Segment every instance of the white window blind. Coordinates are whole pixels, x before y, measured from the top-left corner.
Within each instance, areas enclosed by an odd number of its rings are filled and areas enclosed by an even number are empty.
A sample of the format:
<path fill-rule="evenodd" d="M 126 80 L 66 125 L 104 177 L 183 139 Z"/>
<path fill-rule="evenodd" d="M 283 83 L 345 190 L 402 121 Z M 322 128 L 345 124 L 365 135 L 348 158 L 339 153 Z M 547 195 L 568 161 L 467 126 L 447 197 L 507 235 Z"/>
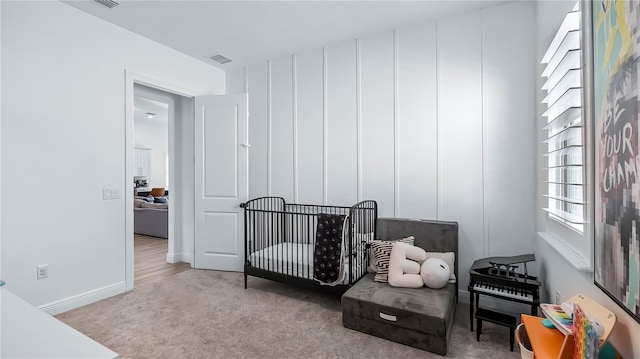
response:
<path fill-rule="evenodd" d="M 542 63 L 547 65 L 541 76 L 546 79 L 542 88 L 547 93 L 542 102 L 548 106 L 543 115 L 547 119 L 545 128 L 547 151 L 545 155 L 547 164 L 547 207 L 543 209 L 548 212 L 548 216 L 580 232 L 584 231 L 585 211 L 583 168 L 583 114 L 582 110 L 581 45 L 580 23 L 581 16 L 578 2 L 574 9 L 568 13 L 543 58 Z"/>

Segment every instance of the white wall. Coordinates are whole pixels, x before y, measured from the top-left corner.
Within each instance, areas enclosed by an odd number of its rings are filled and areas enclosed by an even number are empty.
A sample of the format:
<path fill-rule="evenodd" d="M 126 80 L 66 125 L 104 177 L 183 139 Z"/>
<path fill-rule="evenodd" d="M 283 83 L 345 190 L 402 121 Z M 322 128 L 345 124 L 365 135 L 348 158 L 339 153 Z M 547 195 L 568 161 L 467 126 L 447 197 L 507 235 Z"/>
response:
<path fill-rule="evenodd" d="M 424 218 L 459 221 L 460 227 L 460 280 L 463 289 L 468 281 L 468 269 L 475 259 L 492 255 L 509 255 L 534 252 L 535 238 L 535 150 L 535 73 L 535 22 L 534 2 L 519 2 L 462 14 L 444 19 L 304 51 L 253 65 L 227 74 L 227 92 L 248 91 L 250 114 L 250 198 L 266 195 L 282 196 L 288 201 L 350 205 L 365 198 L 378 200 L 380 216 Z"/>
<path fill-rule="evenodd" d="M 184 120 L 176 124 L 174 136 L 176 143 L 183 144 L 177 148 L 175 163 L 175 170 L 176 176 L 173 184 L 171 184 L 171 191 L 176 194 L 171 200 L 179 211 L 174 218 L 175 229 L 173 233 L 176 234 L 174 241 L 175 245 L 173 259 L 168 257 L 169 262 L 185 261 L 183 262 L 193 263 L 195 232 L 194 234 L 195 209 L 194 205 L 195 201 L 195 177 L 194 148 L 193 144 L 194 140 L 195 125 L 193 120 L 186 121 Z M 180 103 L 180 119 L 194 119 L 194 100 L 191 98 L 182 97 Z M 169 257 L 172 253 L 171 248 L 169 248 Z"/>
<path fill-rule="evenodd" d="M 165 163 L 168 152 L 168 124 L 163 122 L 161 123 L 140 119 L 136 119 L 134 123 L 135 139 L 134 143 L 136 147 L 151 149 L 151 175 L 148 179 L 149 183 L 149 187 L 166 187 L 165 172 Z"/>
<path fill-rule="evenodd" d="M 149 187 L 166 187 L 167 185 L 164 171 L 166 158 L 169 153 L 169 121 L 161 121 L 156 118 L 149 119 L 141 116 L 137 116 L 134 120 L 134 138 L 133 143 L 136 148 L 146 148 L 151 150 L 151 174 L 148 179 L 149 183 Z M 164 114 L 158 114 L 160 118 L 167 119 L 170 117 L 168 112 L 174 110 L 180 101 L 180 96 L 176 95 L 139 84 L 134 84 L 134 91 L 136 97 L 148 98 L 152 100 L 169 104 Z M 172 114 L 172 117 L 180 121 L 179 115 Z"/>
<path fill-rule="evenodd" d="M 640 344 L 637 340 L 640 334 L 640 325 L 608 297 L 604 292 L 594 285 L 592 273 L 578 271 L 562 256 L 543 239 L 538 239 L 536 243 L 536 257 L 539 263 L 541 280 L 544 286 L 543 300 L 552 302 L 556 291 L 560 292 L 561 300 L 565 300 L 578 293 L 584 293 L 605 306 L 616 314 L 617 322 L 610 339 L 612 343 L 624 358 L 640 358 Z M 536 51 L 536 73 L 537 81 L 536 88 L 540 89 L 544 81 L 540 78 L 543 68 L 540 62 L 566 14 L 574 7 L 576 1 L 536 1 L 537 32 Z M 544 125 L 546 119 L 541 116 L 545 109 L 541 102 L 544 97 L 543 91 L 537 90 L 537 118 L 538 124 L 536 130 L 538 135 L 537 180 L 537 208 L 542 208 L 545 198 L 541 195 L 547 192 L 544 186 L 546 173 L 543 169 L 546 165 L 542 156 L 545 151 L 545 147 L 542 143 L 544 134 L 541 129 Z M 547 216 L 542 210 L 538 210 L 536 218 L 538 232 L 545 232 L 547 228 Z"/>
<path fill-rule="evenodd" d="M 125 178 L 125 70 L 170 84 L 194 94 L 224 93 L 225 74 L 217 69 L 59 2 L 1 2 L 2 58 L 1 196 L 2 212 L 2 273 L 12 291 L 36 306 L 76 306 L 123 290 L 125 278 L 125 216 L 124 189 L 129 180 Z M 102 188 L 120 188 L 123 198 L 116 200 L 102 200 Z M 49 264 L 49 279 L 36 280 L 37 264 Z"/>
<path fill-rule="evenodd" d="M 0 260 L 2 257 L 2 213 L 1 209 L 2 205 L 2 201 L 1 190 L 0 191 Z M 1 100 L 2 96 L 2 92 L 1 90 L 2 86 L 0 86 L 0 130 L 2 127 L 1 115 L 2 113 L 2 102 Z M 0 45 L 0 84 L 2 80 L 2 48 Z M 1 40 L 3 31 L 2 30 L 2 8 L 0 5 L 0 42 Z M 1 189 L 2 175 L 2 169 L 0 165 L 0 187 Z M 2 148 L 1 135 L 0 136 L 0 160 L 2 152 L 1 149 Z M 0 265 L 0 279 L 3 279 L 2 272 L 2 265 Z M 0 338 L 0 346 L 2 341 Z"/>

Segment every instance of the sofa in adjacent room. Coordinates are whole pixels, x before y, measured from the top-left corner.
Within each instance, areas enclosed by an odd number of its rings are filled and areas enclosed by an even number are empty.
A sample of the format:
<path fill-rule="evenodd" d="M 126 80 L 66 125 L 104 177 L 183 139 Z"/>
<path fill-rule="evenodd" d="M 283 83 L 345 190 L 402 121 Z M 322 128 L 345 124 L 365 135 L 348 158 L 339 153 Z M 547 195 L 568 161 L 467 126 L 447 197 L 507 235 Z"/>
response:
<path fill-rule="evenodd" d="M 420 288 L 398 288 L 373 280 L 375 273 L 369 273 L 342 295 L 342 318 L 344 327 L 446 356 L 452 330 L 456 304 L 458 300 L 458 283 L 447 283 L 442 289 Z M 458 224 L 454 222 L 431 221 L 390 218 L 379 218 L 377 226 L 377 239 L 390 240 L 414 236 L 416 245 L 428 252 L 453 252 L 455 257 L 453 272 L 458 279 Z"/>
<path fill-rule="evenodd" d="M 134 233 L 139 234 L 163 238 L 168 238 L 168 203 L 149 203 L 147 200 L 139 198 L 134 198 Z"/>

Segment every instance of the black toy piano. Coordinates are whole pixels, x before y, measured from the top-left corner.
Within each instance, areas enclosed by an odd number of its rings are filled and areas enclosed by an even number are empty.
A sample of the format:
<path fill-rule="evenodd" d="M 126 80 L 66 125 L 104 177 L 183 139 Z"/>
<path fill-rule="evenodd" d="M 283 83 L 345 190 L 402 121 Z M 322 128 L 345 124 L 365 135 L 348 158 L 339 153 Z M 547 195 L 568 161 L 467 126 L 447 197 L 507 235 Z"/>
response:
<path fill-rule="evenodd" d="M 471 267 L 469 273 L 470 277 L 468 289 L 470 296 L 470 328 L 473 332 L 474 311 L 478 310 L 480 294 L 487 295 L 507 300 L 531 305 L 531 315 L 537 315 L 537 309 L 540 303 L 539 288 L 541 284 L 537 279 L 537 277 L 529 275 L 527 269 L 527 262 L 535 261 L 534 253 L 509 257 L 492 257 L 476 260 Z"/>

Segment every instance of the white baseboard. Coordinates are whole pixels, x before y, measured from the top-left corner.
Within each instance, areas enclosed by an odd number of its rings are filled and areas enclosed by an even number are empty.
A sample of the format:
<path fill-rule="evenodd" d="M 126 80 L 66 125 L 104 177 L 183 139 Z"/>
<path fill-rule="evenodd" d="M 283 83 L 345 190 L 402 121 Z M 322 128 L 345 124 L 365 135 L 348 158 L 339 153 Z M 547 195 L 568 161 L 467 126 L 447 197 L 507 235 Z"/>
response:
<path fill-rule="evenodd" d="M 57 301 L 39 306 L 38 308 L 51 315 L 55 315 L 89 304 L 126 292 L 126 285 L 124 281 L 93 290 Z"/>
<path fill-rule="evenodd" d="M 169 263 L 175 263 L 180 262 L 181 256 L 181 254 L 179 253 L 167 253 L 166 260 Z"/>
<path fill-rule="evenodd" d="M 189 253 L 183 252 L 181 253 L 167 253 L 167 262 L 170 263 L 176 263 L 181 262 L 192 263 L 192 255 Z"/>
<path fill-rule="evenodd" d="M 487 309 L 501 311 L 499 312 L 514 313 L 520 313 L 531 314 L 531 305 L 505 300 L 486 295 L 480 295 L 480 307 Z M 470 293 L 466 290 L 459 290 L 459 301 L 463 303 L 470 303 Z"/>
<path fill-rule="evenodd" d="M 182 262 L 190 263 L 191 264 L 193 263 L 192 254 L 192 253 L 183 252 L 181 256 Z"/>

